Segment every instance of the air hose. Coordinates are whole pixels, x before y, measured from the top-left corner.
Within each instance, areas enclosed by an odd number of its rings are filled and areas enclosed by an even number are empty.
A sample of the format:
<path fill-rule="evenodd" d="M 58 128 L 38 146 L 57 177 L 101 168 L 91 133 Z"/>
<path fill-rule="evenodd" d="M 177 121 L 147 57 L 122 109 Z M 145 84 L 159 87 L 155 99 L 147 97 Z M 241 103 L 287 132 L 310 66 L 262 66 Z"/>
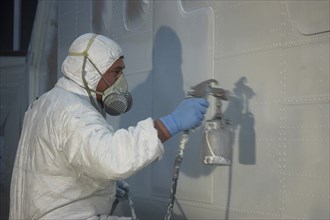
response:
<path fill-rule="evenodd" d="M 178 153 L 175 160 L 173 171 L 172 181 L 171 192 L 169 201 L 165 218 L 165 220 L 170 220 L 173 210 L 173 206 L 174 204 L 176 191 L 179 174 L 179 172 L 181 164 L 183 158 L 183 154 L 187 143 L 189 138 L 189 130 L 187 130 L 182 134 L 180 143 Z"/>

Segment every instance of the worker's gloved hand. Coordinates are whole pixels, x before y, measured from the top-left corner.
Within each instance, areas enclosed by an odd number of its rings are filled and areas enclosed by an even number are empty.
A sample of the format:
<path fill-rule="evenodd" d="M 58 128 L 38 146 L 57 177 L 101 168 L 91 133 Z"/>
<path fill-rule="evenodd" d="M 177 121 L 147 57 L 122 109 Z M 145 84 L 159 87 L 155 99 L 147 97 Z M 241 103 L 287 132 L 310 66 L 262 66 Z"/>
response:
<path fill-rule="evenodd" d="M 201 124 L 204 119 L 204 115 L 206 112 L 209 105 L 208 101 L 203 98 L 187 98 L 180 103 L 174 111 L 170 114 L 161 118 L 160 119 L 167 129 L 172 136 L 178 132 L 191 129 L 197 127 Z"/>
<path fill-rule="evenodd" d="M 129 188 L 129 184 L 127 182 L 123 181 L 117 181 L 116 184 L 116 198 L 119 200 L 127 200 L 128 198 Z"/>

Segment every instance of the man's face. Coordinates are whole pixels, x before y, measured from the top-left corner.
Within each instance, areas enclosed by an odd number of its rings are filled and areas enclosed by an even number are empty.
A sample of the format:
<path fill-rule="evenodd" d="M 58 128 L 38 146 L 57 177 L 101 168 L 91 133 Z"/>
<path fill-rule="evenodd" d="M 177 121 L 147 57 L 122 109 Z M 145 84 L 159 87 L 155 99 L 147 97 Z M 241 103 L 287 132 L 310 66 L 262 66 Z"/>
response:
<path fill-rule="evenodd" d="M 97 85 L 96 90 L 96 91 L 100 92 L 104 92 L 109 86 L 113 85 L 115 81 L 119 78 L 122 73 L 123 75 L 123 71 L 125 67 L 124 59 L 123 58 L 119 58 L 119 59 L 115 61 L 111 67 L 107 70 L 101 78 Z M 101 95 L 97 94 L 96 93 L 97 100 L 102 103 L 102 99 Z"/>

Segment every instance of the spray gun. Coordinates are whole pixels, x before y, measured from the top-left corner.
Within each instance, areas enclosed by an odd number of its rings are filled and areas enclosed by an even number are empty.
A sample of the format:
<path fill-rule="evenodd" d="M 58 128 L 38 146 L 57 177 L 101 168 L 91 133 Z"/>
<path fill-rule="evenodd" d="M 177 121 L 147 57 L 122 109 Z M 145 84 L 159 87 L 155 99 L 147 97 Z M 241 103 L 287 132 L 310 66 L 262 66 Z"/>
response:
<path fill-rule="evenodd" d="M 203 156 L 203 163 L 210 165 L 231 165 L 231 151 L 229 143 L 229 131 L 228 127 L 229 121 L 224 119 L 221 108 L 222 105 L 221 100 L 229 100 L 229 91 L 211 86 L 212 83 L 218 85 L 218 81 L 214 79 L 211 79 L 204 81 L 191 88 L 187 95 L 188 97 L 205 98 L 207 99 L 209 95 L 216 97 L 216 112 L 213 118 L 206 121 L 203 134 Z M 182 135 L 177 156 L 174 165 L 173 172 L 171 193 L 168 205 L 167 212 L 165 216 L 165 220 L 169 220 L 172 214 L 176 191 L 177 184 L 179 173 L 180 166 L 183 158 L 183 154 L 184 150 L 189 138 L 189 130 L 186 130 Z"/>
<path fill-rule="evenodd" d="M 220 88 L 214 87 L 210 84 L 214 84 L 218 85 L 218 81 L 214 79 L 209 79 L 198 84 L 192 87 L 188 93 L 188 97 L 204 98 L 207 99 L 212 96 L 216 99 L 215 106 L 216 107 L 215 114 L 212 119 L 210 119 L 205 122 L 203 134 L 203 164 L 229 165 L 231 156 L 226 154 L 230 151 L 229 146 L 229 135 L 223 135 L 224 128 L 227 132 L 228 130 L 227 128 L 230 123 L 230 120 L 225 120 L 222 111 L 222 100 L 229 100 L 230 95 L 230 91 Z M 225 137 L 225 141 L 221 140 Z M 220 157 L 225 157 L 221 160 Z M 189 133 L 186 130 L 185 133 Z M 225 152 L 225 154 L 221 153 Z M 212 156 L 210 159 L 210 155 Z M 218 159 L 215 158 L 218 157 Z"/>
<path fill-rule="evenodd" d="M 218 86 L 218 82 L 214 79 L 210 79 L 194 86 L 188 94 L 190 96 L 204 98 L 208 98 L 208 96 L 212 96 L 216 98 L 215 105 L 215 114 L 212 119 L 206 120 L 203 131 L 202 156 L 202 160 L 204 164 L 211 165 L 231 165 L 231 160 L 232 152 L 229 141 L 230 136 L 230 132 L 228 126 L 231 121 L 224 119 L 224 116 L 222 112 L 222 100 L 229 100 L 229 91 L 221 88 L 211 87 L 212 82 Z"/>

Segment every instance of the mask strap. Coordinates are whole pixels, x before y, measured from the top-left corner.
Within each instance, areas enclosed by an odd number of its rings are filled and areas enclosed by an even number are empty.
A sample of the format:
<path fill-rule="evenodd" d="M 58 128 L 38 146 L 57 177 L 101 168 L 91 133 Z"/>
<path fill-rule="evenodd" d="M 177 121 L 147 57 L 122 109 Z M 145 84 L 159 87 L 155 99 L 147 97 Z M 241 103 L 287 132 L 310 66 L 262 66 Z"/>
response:
<path fill-rule="evenodd" d="M 90 99 L 91 104 L 101 113 L 102 113 L 102 110 L 98 105 L 94 99 L 91 93 L 91 91 L 96 93 L 102 95 L 102 93 L 96 91 L 89 88 L 87 82 L 85 78 L 85 76 L 87 73 L 85 69 L 86 65 L 87 59 L 89 60 L 100 75 L 102 76 L 102 75 L 91 60 L 88 57 L 88 51 L 93 43 L 95 39 L 98 36 L 95 33 L 89 41 L 86 48 L 83 52 L 77 53 L 73 52 L 69 52 L 68 56 L 83 56 L 84 58 L 83 64 L 82 67 L 82 80 L 85 88 L 87 92 Z"/>
<path fill-rule="evenodd" d="M 88 86 L 87 82 L 85 78 L 86 73 L 85 69 L 87 58 L 88 57 L 84 56 L 84 60 L 82 70 L 83 68 L 82 73 L 82 77 L 83 83 L 90 99 L 90 101 L 95 108 L 100 112 L 101 112 L 101 110 L 93 97 L 91 93 L 91 89 Z"/>
<path fill-rule="evenodd" d="M 89 61 L 97 71 L 99 75 L 103 78 L 108 85 L 109 87 L 110 85 L 110 84 L 106 79 L 101 73 L 94 63 L 88 56 L 88 51 L 93 43 L 95 39 L 97 36 L 97 34 L 94 34 L 88 43 L 86 49 L 82 52 L 81 53 L 69 52 L 69 56 L 83 56 L 85 57 L 84 60 L 83 68 L 82 68 L 85 74 L 82 75 L 83 77 L 82 81 L 83 80 L 85 87 L 86 87 L 93 92 L 97 94 L 103 95 L 103 93 L 97 91 L 89 88 L 85 79 L 85 75 L 87 74 L 85 70 L 86 62 L 86 57 Z"/>
<path fill-rule="evenodd" d="M 101 77 L 101 78 L 105 80 L 105 81 L 108 85 L 110 88 L 111 85 L 110 84 L 106 79 L 101 73 L 99 70 L 89 57 L 87 55 L 87 58 L 93 66 L 97 71 Z"/>
<path fill-rule="evenodd" d="M 98 35 L 96 34 L 95 33 L 89 41 L 85 50 L 84 51 L 79 53 L 79 52 L 77 53 L 73 52 L 69 52 L 69 56 L 88 56 L 88 51 L 93 43 L 95 39 Z"/>

